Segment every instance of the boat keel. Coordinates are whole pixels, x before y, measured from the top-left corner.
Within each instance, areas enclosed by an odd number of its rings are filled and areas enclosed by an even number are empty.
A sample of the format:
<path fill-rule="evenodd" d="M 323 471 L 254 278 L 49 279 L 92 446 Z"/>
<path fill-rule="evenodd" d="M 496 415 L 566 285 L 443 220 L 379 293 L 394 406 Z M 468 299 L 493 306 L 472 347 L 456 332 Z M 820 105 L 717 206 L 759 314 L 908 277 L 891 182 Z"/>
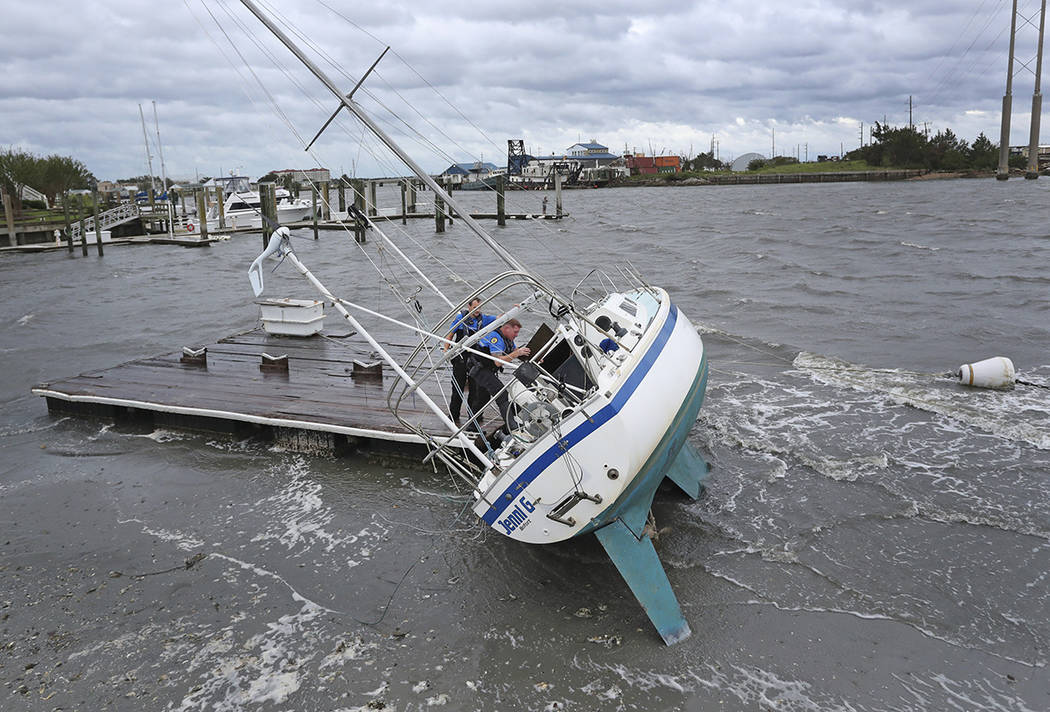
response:
<path fill-rule="evenodd" d="M 666 473 L 666 477 L 670 479 L 684 492 L 694 500 L 699 498 L 703 487 L 702 482 L 706 477 L 709 470 L 709 465 L 690 443 L 686 441 Z"/>
<path fill-rule="evenodd" d="M 690 636 L 691 630 L 683 615 L 679 604 L 647 532 L 638 537 L 620 518 L 594 532 L 597 537 L 667 645 L 673 644 Z"/>

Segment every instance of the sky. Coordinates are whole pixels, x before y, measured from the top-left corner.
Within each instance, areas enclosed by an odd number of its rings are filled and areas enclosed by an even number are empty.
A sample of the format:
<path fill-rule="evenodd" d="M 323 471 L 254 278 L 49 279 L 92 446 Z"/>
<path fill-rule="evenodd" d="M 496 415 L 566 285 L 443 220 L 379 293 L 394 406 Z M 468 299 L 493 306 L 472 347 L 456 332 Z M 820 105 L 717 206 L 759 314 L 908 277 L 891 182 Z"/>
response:
<path fill-rule="evenodd" d="M 575 142 L 596 140 L 614 152 L 692 155 L 714 149 L 723 161 L 751 152 L 814 158 L 857 148 L 875 121 L 902 127 L 912 121 L 931 135 L 946 128 L 970 143 L 981 131 L 998 144 L 1010 29 L 1010 0 L 751 0 L 626 2 L 621 0 L 428 2 L 319 0 L 256 1 L 304 45 L 341 91 L 348 92 L 388 44 L 392 47 L 354 97 L 428 172 L 439 172 L 453 162 L 483 160 L 505 165 L 507 139 L 522 139 L 532 155 L 562 154 Z M 256 178 L 273 169 L 327 167 L 335 174 L 368 177 L 403 175 L 409 172 L 343 111 L 308 153 L 303 149 L 339 104 L 237 0 L 27 2 L 0 0 L 0 77 L 0 147 L 77 157 L 100 179 L 115 179 L 148 173 L 139 105 L 144 113 L 155 175 L 160 175 L 162 150 L 167 176 L 182 180 L 234 172 Z M 1019 0 L 1019 12 L 1036 24 L 1020 21 L 1016 39 L 1011 145 L 1028 144 L 1040 0 Z M 1039 142 L 1050 142 L 1045 121 Z"/>

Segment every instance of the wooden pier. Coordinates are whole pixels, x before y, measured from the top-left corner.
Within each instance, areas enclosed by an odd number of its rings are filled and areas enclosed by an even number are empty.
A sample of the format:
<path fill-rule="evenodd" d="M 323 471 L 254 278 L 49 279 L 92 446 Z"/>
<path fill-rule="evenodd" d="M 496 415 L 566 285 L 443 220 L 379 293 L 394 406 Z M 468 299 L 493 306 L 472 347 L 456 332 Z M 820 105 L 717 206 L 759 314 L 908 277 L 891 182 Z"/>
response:
<path fill-rule="evenodd" d="M 423 439 L 399 423 L 386 407 L 391 374 L 376 373 L 375 359 L 366 343 L 342 325 L 309 337 L 274 336 L 258 329 L 224 338 L 197 356 L 186 352 L 200 350 L 194 347 L 38 385 L 31 392 L 45 398 L 50 413 L 99 417 L 122 423 L 217 432 L 277 441 L 294 450 L 320 450 L 337 454 L 360 452 L 417 457 L 424 448 Z M 403 402 L 400 415 L 431 433 L 445 433 L 439 419 L 417 397 Z M 386 346 L 395 358 L 407 355 L 412 346 L 392 344 Z"/>

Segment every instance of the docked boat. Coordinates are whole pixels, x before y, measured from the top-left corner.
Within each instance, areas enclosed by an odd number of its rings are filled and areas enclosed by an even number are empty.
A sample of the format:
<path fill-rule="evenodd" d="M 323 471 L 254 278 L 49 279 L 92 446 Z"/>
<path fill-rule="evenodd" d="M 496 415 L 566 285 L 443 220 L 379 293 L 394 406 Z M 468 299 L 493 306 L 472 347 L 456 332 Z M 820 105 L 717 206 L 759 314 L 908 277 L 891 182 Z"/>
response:
<path fill-rule="evenodd" d="M 341 109 L 349 111 L 461 217 L 462 222 L 505 266 L 503 271 L 455 296 L 435 284 L 429 273 L 413 263 L 377 222 L 368 221 L 386 254 L 397 257 L 419 285 L 415 295 L 403 300 L 408 318 L 381 314 L 330 291 L 295 254 L 287 227 L 276 228 L 265 251 L 250 265 L 249 278 L 256 297 L 264 294 L 264 264 L 269 258 L 291 263 L 344 318 L 396 375 L 388 393 L 388 406 L 404 427 L 416 433 L 430 446 L 424 462 L 439 461 L 471 489 L 474 513 L 497 533 L 528 544 L 548 544 L 594 533 L 668 645 L 687 637 L 691 632 L 651 541 L 650 510 L 657 487 L 667 477 L 693 498 L 699 497 L 708 466 L 687 440 L 704 397 L 708 371 L 707 357 L 699 333 L 665 290 L 647 283 L 631 265 L 620 266 L 614 279 L 612 264 L 590 271 L 569 293 L 558 289 L 504 248 L 378 126 L 352 96 L 341 89 L 251 0 L 240 1 L 331 91 Z M 457 423 L 449 416 L 442 394 L 453 358 L 467 358 L 480 365 L 488 360 L 507 365 L 480 345 L 482 339 L 519 320 L 538 325 L 526 357 L 496 394 Z M 446 340 L 450 322 L 469 312 L 475 299 L 493 319 L 486 328 L 456 343 Z M 374 331 L 392 326 L 416 338 L 415 350 L 403 361 L 392 357 Z M 402 404 L 424 402 L 444 428 L 438 431 L 422 426 Z M 428 311 L 421 304 L 423 292 L 434 297 L 426 303 L 441 305 Z M 500 431 L 485 428 L 502 415 L 506 421 Z"/>
<path fill-rule="evenodd" d="M 262 228 L 263 218 L 260 194 L 256 191 L 240 191 L 227 194 L 223 204 L 223 219 L 227 228 Z M 312 219 L 313 206 L 311 202 L 293 196 L 288 190 L 281 188 L 276 190 L 277 208 L 277 223 L 285 224 Z M 218 229 L 220 225 L 220 217 L 217 205 L 208 211 L 208 230 Z"/>

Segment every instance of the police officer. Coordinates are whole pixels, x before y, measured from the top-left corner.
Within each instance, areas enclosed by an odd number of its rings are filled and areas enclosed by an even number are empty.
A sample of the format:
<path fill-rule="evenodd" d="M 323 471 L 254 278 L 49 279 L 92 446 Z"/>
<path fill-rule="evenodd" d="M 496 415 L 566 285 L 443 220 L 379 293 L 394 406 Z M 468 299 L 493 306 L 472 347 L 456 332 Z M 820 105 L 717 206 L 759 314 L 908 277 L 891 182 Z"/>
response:
<path fill-rule="evenodd" d="M 481 299 L 475 298 L 468 303 L 468 310 L 463 312 L 454 320 L 450 331 L 446 336 L 445 351 L 451 347 L 447 341 L 460 342 L 492 323 L 497 317 L 482 314 L 480 309 Z M 450 415 L 457 426 L 461 424 L 460 416 L 463 400 L 463 392 L 468 383 L 468 361 L 467 354 L 461 352 L 451 360 L 453 376 L 452 394 L 450 402 Z M 484 404 L 485 400 L 479 401 L 472 387 L 468 395 L 468 409 L 471 414 L 477 413 L 477 408 Z"/>
<path fill-rule="evenodd" d="M 482 405 L 492 398 L 494 394 L 499 393 L 496 402 L 508 431 L 513 430 L 517 427 L 516 419 L 510 410 L 509 399 L 497 375 L 503 368 L 503 364 L 509 363 L 517 358 L 530 355 L 531 351 L 527 346 L 517 348 L 514 341 L 520 331 L 522 324 L 516 319 L 510 319 L 497 330 L 489 333 L 479 343 L 479 350 L 489 352 L 493 359 L 475 357 L 475 364 L 470 368 L 471 391 L 477 393 L 477 401 Z"/>

